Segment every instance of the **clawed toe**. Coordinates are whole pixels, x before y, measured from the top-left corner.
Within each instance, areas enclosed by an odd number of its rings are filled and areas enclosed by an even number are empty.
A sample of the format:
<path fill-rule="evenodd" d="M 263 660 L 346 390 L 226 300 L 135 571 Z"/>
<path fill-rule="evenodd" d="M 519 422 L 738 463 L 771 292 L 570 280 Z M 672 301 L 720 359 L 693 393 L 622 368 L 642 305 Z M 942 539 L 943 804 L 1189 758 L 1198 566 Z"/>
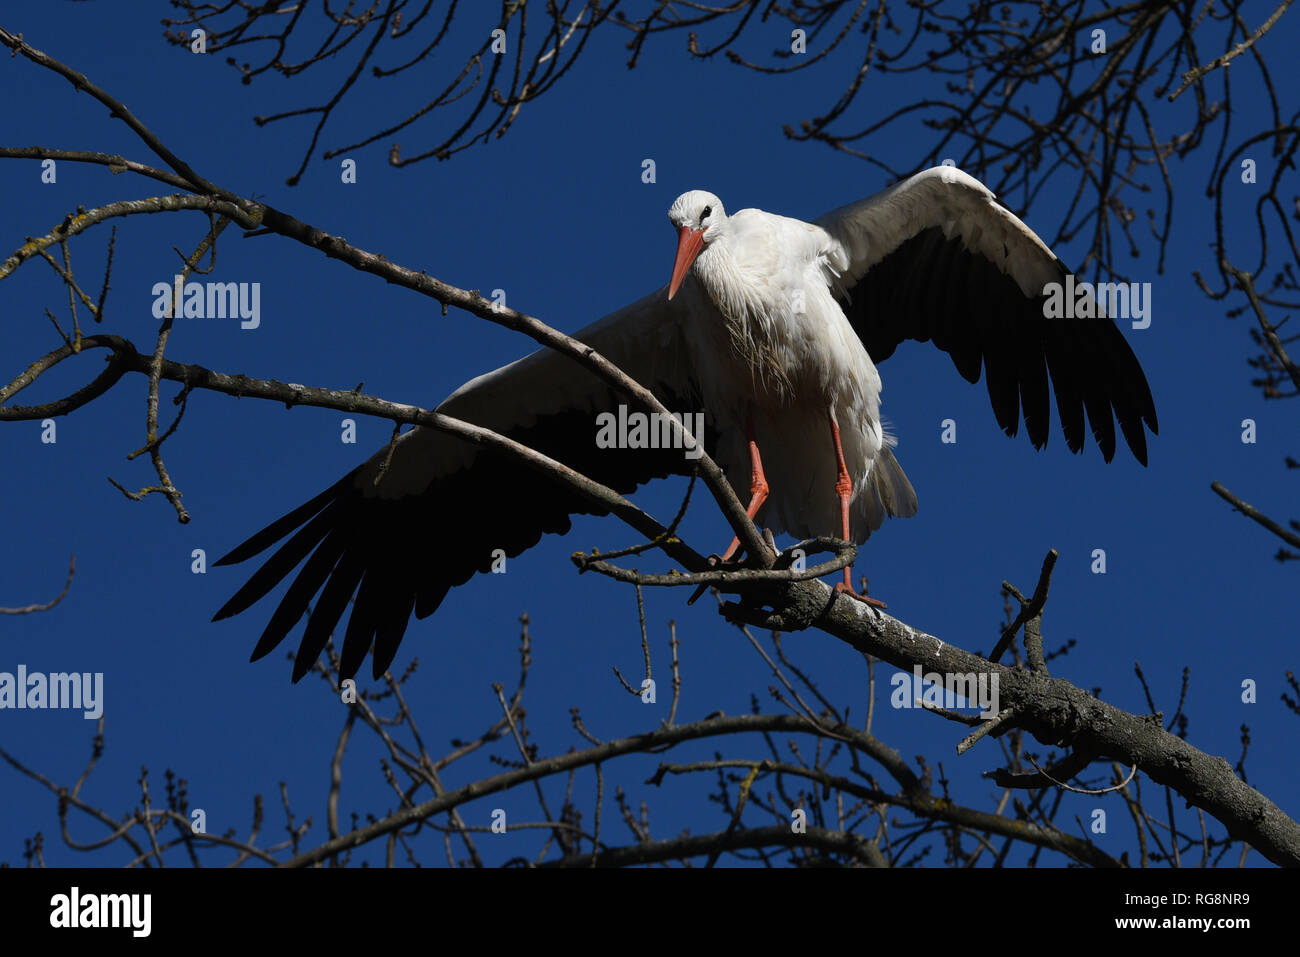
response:
<path fill-rule="evenodd" d="M 883 609 L 888 607 L 884 601 L 859 593 L 848 584 L 842 582 L 835 585 L 834 590 L 837 594 L 845 594 L 870 606 Z"/>

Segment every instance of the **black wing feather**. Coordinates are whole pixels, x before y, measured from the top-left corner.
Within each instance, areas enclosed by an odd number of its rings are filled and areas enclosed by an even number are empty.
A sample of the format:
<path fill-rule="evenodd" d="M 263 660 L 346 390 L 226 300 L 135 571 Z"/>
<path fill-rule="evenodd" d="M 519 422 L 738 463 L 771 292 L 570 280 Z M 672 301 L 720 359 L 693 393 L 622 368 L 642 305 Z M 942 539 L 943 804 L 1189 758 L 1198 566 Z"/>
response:
<path fill-rule="evenodd" d="M 496 548 L 512 558 L 538 542 L 544 533 L 569 531 L 571 514 L 604 514 L 568 487 L 521 468 L 508 453 L 480 447 L 466 467 L 435 479 L 421 494 L 391 499 L 365 496 L 357 484 L 359 469 L 261 531 L 218 561 L 218 565 L 244 561 L 294 533 L 220 610 L 214 620 L 237 614 L 262 598 L 307 558 L 274 612 L 253 653 L 254 661 L 277 647 L 319 594 L 295 658 L 293 680 L 298 681 L 310 668 L 356 595 L 343 639 L 341 675 L 352 678 L 372 648 L 373 674 L 379 678 L 392 662 L 412 614 L 424 619 L 436 610 L 451 588 L 491 569 Z M 599 449 L 594 442 L 597 409 L 614 409 L 623 400 L 610 389 L 590 407 L 541 416 L 529 426 L 505 430 L 510 438 L 564 463 L 623 494 L 652 479 L 686 471 L 690 465 L 680 450 Z M 696 399 L 658 390 L 668 408 L 689 409 Z M 705 434 L 706 449 L 716 446 L 716 435 Z M 575 367 L 574 376 L 591 374 Z"/>
<path fill-rule="evenodd" d="M 1116 420 L 1136 459 L 1146 465 L 1147 451 L 1143 422 L 1154 433 L 1159 430 L 1149 386 L 1138 360 L 1112 318 L 1046 319 L 1045 295 L 1027 296 L 1003 266 L 968 248 L 958 234 L 948 238 L 939 225 L 923 228 L 874 263 L 849 290 L 845 312 L 872 359 L 878 363 L 890 357 L 903 340 L 932 341 L 950 356 L 958 372 L 973 384 L 982 373 L 997 422 L 1008 435 L 1016 435 L 1022 415 L 1032 444 L 1040 449 L 1049 438 L 1053 394 L 1068 447 L 1078 453 L 1085 443 L 1084 415 L 1106 462 L 1114 456 Z M 1060 282 L 1065 283 L 1066 268 L 1052 260 Z"/>

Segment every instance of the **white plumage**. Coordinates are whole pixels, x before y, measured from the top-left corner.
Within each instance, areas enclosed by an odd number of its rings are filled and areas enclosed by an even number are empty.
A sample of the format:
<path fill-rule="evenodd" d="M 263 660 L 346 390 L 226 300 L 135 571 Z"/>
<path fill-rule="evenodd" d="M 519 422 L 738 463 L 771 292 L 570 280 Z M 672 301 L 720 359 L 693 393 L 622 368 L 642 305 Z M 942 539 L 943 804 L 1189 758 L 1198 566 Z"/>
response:
<path fill-rule="evenodd" d="M 689 314 L 684 323 L 688 364 L 694 368 L 706 412 L 720 432 L 717 459 L 738 491 L 749 486 L 746 423 L 751 421 L 758 448 L 777 451 L 762 458 L 771 493 L 764 516 L 769 527 L 798 536 L 840 535 L 840 501 L 835 492 L 836 462 L 827 411 L 834 410 L 853 487 L 851 536 L 860 543 L 889 515 L 912 516 L 917 502 L 910 484 L 887 450 L 876 483 L 870 480 L 887 442 L 880 420 L 881 377 L 831 291 L 850 264 L 843 247 L 819 226 L 749 208 L 728 217 L 718 197 L 699 190 L 685 193 L 669 209 L 669 219 L 678 230 L 703 226 L 703 247 L 694 260 L 691 278 L 681 288 Z"/>
<path fill-rule="evenodd" d="M 755 494 L 751 509 L 761 524 L 802 537 L 828 535 L 862 542 L 888 516 L 914 515 L 916 495 L 894 456 L 880 417 L 881 378 L 876 368 L 904 339 L 933 340 L 971 383 L 983 373 L 997 422 L 1014 436 L 1022 419 L 1035 447 L 1047 443 L 1050 421 L 1049 377 L 1068 447 L 1081 451 L 1088 426 L 1107 461 L 1114 455 L 1116 421 L 1138 461 L 1146 463 L 1145 427 L 1157 431 L 1154 405 L 1142 368 L 1112 320 L 1043 318 L 1043 288 L 1068 272 L 1043 242 L 975 179 L 953 168 L 939 166 L 810 223 L 749 208 L 728 216 L 719 197 L 696 189 L 677 198 L 668 214 L 680 238 L 671 283 L 575 334 L 650 390 L 672 411 L 704 411 L 713 455 L 742 499 L 761 490 L 751 468 L 752 443 L 759 450 L 770 499 Z M 567 532 L 570 515 L 592 508 L 562 485 L 521 479 L 507 456 L 421 427 L 399 438 L 383 481 L 374 482 L 387 449 L 217 562 L 238 563 L 287 539 L 217 614 L 220 619 L 245 610 L 302 565 L 258 643 L 254 660 L 275 647 L 316 599 L 295 660 L 294 681 L 307 671 L 353 599 L 342 652 L 342 673 L 353 675 L 372 646 L 375 677 L 391 663 L 412 613 L 421 618 L 434 612 L 450 588 L 489 568 L 497 548 L 516 556 L 548 532 Z M 629 401 L 568 357 L 545 349 L 464 384 L 437 409 L 515 438 L 624 493 L 649 479 L 690 469 L 682 451 L 597 449 L 596 416 Z M 832 423 L 836 423 L 846 465 L 840 473 Z"/>

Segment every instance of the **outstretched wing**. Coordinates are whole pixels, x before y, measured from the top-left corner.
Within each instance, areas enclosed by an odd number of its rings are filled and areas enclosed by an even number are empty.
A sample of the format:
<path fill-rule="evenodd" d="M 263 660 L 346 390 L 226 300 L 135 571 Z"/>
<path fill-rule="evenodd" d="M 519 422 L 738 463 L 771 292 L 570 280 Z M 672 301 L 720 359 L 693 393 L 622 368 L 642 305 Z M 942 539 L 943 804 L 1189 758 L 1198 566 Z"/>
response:
<path fill-rule="evenodd" d="M 499 450 L 484 448 L 437 430 L 416 428 L 399 437 L 381 482 L 374 481 L 389 453 L 386 448 L 320 494 L 251 537 L 215 564 L 242 563 L 287 538 L 213 618 L 218 621 L 246 610 L 302 565 L 264 630 L 250 658 L 257 661 L 277 646 L 315 600 L 293 667 L 295 683 L 312 666 L 355 595 L 343 642 L 341 674 L 352 677 L 373 645 L 373 674 L 378 679 L 392 661 L 412 613 L 422 619 L 435 611 L 449 590 L 490 567 L 497 548 L 512 557 L 537 543 L 543 533 L 569 531 L 571 514 L 600 512 L 568 487 L 541 479 Z M 554 350 L 543 349 L 465 384 L 437 407 L 438 411 L 492 429 L 549 456 L 622 493 L 683 468 L 682 450 L 598 448 L 597 415 L 629 401 L 589 370 Z M 697 391 L 688 352 L 682 344 L 680 304 L 667 302 L 663 288 L 583 329 L 576 336 L 658 395 L 671 410 L 692 408 Z"/>
<path fill-rule="evenodd" d="M 930 341 L 949 354 L 960 374 L 974 384 L 982 368 L 997 421 L 1008 435 L 1016 435 L 1022 411 L 1031 442 L 1041 449 L 1050 432 L 1049 374 L 1067 444 L 1076 453 L 1084 446 L 1084 411 L 1106 462 L 1114 457 L 1116 419 L 1137 461 L 1147 464 L 1145 425 L 1155 434 L 1159 428 L 1146 374 L 1112 318 L 1044 318 L 1045 288 L 1049 283 L 1066 283 L 1068 270 L 1032 230 L 996 201 L 995 195 L 977 180 L 953 167 L 937 167 L 920 173 L 866 200 L 835 210 L 816 222 L 832 236 L 841 254 L 839 286 L 850 298 L 845 312 L 874 362 L 888 358 L 902 340 Z"/>

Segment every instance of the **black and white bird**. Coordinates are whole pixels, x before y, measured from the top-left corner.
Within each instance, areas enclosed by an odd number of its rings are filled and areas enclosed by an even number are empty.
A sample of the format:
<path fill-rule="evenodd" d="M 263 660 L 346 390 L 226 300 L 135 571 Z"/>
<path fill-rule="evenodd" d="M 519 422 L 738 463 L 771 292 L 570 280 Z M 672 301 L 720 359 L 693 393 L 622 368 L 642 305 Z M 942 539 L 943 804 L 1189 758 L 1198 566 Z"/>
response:
<path fill-rule="evenodd" d="M 803 538 L 824 535 L 861 543 L 890 516 L 913 516 L 917 507 L 915 492 L 894 456 L 880 417 L 881 378 L 876 368 L 903 340 L 933 341 L 972 384 L 983 374 L 997 423 L 1012 436 L 1022 420 L 1035 448 L 1047 443 L 1050 421 L 1049 378 L 1068 447 L 1078 453 L 1085 443 L 1085 415 L 1106 462 L 1114 456 L 1118 425 L 1137 460 L 1147 464 L 1145 428 L 1158 431 L 1153 398 L 1135 354 L 1110 318 L 1044 318 L 1045 286 L 1065 282 L 1067 271 L 1050 249 L 979 181 L 952 167 L 937 167 L 810 223 L 753 209 L 728 215 L 717 195 L 697 190 L 680 195 L 668 211 L 679 244 L 669 285 L 577 332 L 576 336 L 656 394 L 669 410 L 704 409 L 710 452 L 760 524 Z M 245 541 L 216 564 L 240 563 L 285 540 L 213 619 L 238 615 L 299 569 L 252 653 L 254 661 L 273 650 L 312 607 L 293 667 L 294 682 L 309 670 L 355 597 L 343 637 L 340 671 L 351 678 L 372 648 L 375 678 L 391 664 L 412 614 L 421 619 L 435 612 L 451 588 L 490 568 L 495 549 L 515 557 L 549 532 L 567 532 L 572 514 L 593 512 L 593 506 L 565 486 L 529 479 L 528 494 L 520 494 L 516 466 L 505 454 L 432 429 L 415 428 L 311 500 Z M 595 442 L 597 416 L 628 401 L 603 380 L 556 351 L 544 349 L 464 384 L 436 409 L 502 433 L 624 493 L 651 479 L 690 470 L 682 449 L 604 448 Z M 853 593 L 849 569 L 839 589 Z"/>

